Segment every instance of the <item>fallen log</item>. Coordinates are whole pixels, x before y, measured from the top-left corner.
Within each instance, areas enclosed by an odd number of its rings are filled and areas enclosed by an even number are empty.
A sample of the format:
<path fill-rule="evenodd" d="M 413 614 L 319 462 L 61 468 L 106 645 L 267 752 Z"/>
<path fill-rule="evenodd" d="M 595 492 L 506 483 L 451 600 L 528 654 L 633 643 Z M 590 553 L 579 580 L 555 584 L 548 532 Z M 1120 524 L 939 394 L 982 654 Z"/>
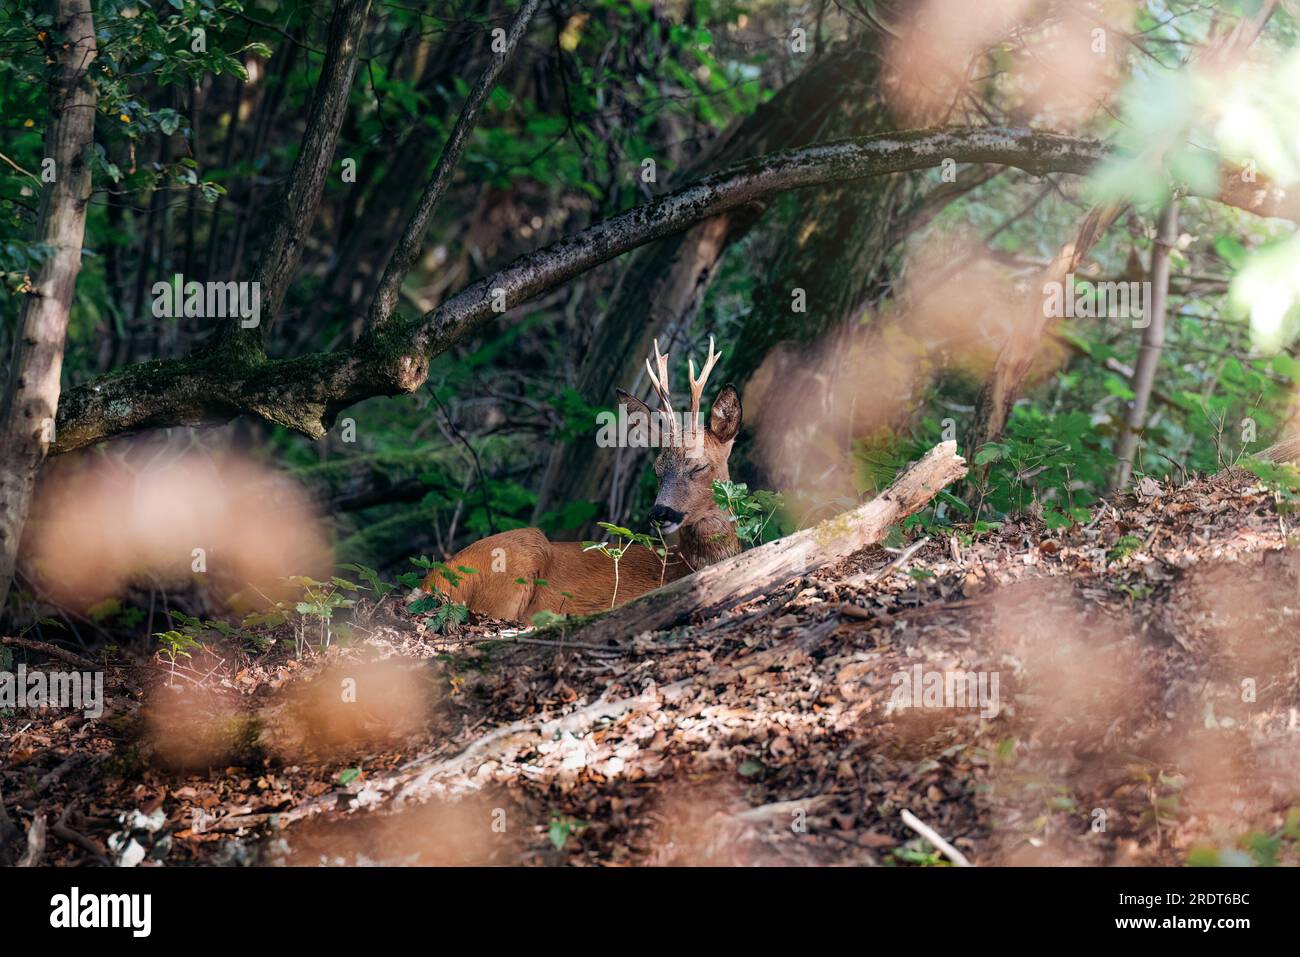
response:
<path fill-rule="evenodd" d="M 1263 460 L 1277 464 L 1288 464 L 1297 462 L 1300 458 L 1300 435 L 1289 435 L 1258 454 L 1257 457 Z"/>
<path fill-rule="evenodd" d="M 635 633 L 673 628 L 694 616 L 711 617 L 760 596 L 794 578 L 845 558 L 864 547 L 883 541 L 890 527 L 925 506 L 943 487 L 967 475 L 966 461 L 957 454 L 955 441 L 939 443 L 918 461 L 901 472 L 889 487 L 872 501 L 812 527 L 744 552 L 671 583 L 603 615 L 581 629 L 583 640 L 598 643 Z"/>

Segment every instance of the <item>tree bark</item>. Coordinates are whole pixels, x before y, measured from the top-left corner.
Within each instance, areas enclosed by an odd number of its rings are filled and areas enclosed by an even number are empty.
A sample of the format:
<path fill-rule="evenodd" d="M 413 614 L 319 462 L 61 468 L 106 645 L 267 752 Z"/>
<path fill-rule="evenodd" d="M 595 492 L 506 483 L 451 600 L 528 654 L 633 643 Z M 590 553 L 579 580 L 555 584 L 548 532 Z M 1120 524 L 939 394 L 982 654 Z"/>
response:
<path fill-rule="evenodd" d="M 1176 202 L 1171 200 L 1160 212 L 1155 240 L 1152 251 L 1150 269 L 1151 296 L 1147 308 L 1148 324 L 1144 330 L 1132 380 L 1134 396 L 1118 445 L 1117 459 L 1116 489 L 1123 490 L 1130 484 L 1134 459 L 1140 435 L 1145 427 L 1147 412 L 1165 339 L 1171 253 L 1178 236 L 1178 212 Z"/>
<path fill-rule="evenodd" d="M 97 53 L 93 16 L 89 0 L 57 0 L 55 28 L 64 39 L 54 51 L 55 62 L 50 121 L 45 140 L 46 156 L 54 160 L 55 179 L 43 192 L 36 237 L 54 251 L 40 266 L 23 310 L 11 360 L 8 383 L 0 410 L 0 608 L 7 597 L 37 475 L 52 443 L 69 312 L 80 266 L 86 211 L 91 189 L 89 158 L 93 141 L 96 93 L 87 72 Z"/>
<path fill-rule="evenodd" d="M 596 619 L 581 630 L 582 640 L 595 643 L 641 631 L 656 631 L 681 625 L 694 615 L 709 618 L 760 596 L 794 578 L 841 559 L 883 539 L 891 526 L 924 507 L 942 488 L 966 475 L 966 462 L 957 454 L 955 442 L 942 442 L 901 473 L 888 488 L 870 502 L 810 528 L 744 552 L 675 581 Z"/>
<path fill-rule="evenodd" d="M 1300 434 L 1290 434 L 1259 453 L 1257 457 L 1263 460 L 1277 464 L 1292 464 L 1300 462 Z"/>

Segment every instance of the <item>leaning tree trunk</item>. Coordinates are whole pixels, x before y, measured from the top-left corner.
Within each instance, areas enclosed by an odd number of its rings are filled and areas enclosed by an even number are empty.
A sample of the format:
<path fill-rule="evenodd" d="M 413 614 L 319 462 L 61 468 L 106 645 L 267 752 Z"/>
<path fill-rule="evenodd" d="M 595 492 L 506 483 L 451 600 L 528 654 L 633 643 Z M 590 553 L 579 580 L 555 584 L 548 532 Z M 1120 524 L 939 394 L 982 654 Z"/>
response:
<path fill-rule="evenodd" d="M 90 154 L 93 140 L 96 93 L 87 71 L 97 54 L 94 24 L 89 0 L 57 0 L 55 29 L 67 42 L 55 47 L 50 119 L 45 142 L 46 159 L 53 159 L 53 180 L 43 192 L 37 226 L 37 240 L 54 250 L 37 272 L 22 311 L 4 396 L 0 401 L 0 608 L 9 590 L 36 477 L 52 441 L 70 306 L 80 265 L 86 213 L 91 190 Z"/>
<path fill-rule="evenodd" d="M 1148 408 L 1164 343 L 1168 296 L 1171 252 L 1178 236 L 1178 212 L 1176 202 L 1172 200 L 1161 211 L 1151 256 L 1150 275 L 1152 294 L 1146 306 L 1148 324 L 1144 330 L 1132 380 L 1134 396 L 1117 449 L 1118 466 L 1115 487 L 1120 490 L 1127 488 L 1131 480 L 1134 460 L 1140 436 L 1145 427 Z"/>
<path fill-rule="evenodd" d="M 645 249 L 633 259 L 587 349 L 574 386 L 584 401 L 601 407 L 611 402 L 616 386 L 648 399 L 649 387 L 642 365 L 656 337 L 668 352 L 680 347 L 727 248 L 746 235 L 764 210 L 753 207 L 723 215 Z M 823 56 L 744 122 L 721 146 L 698 160 L 699 169 L 715 169 L 762 152 L 890 129 L 890 121 L 879 90 L 880 35 L 869 31 L 850 44 Z M 786 228 L 771 264 L 755 269 L 757 275 L 778 275 L 768 287 L 776 291 L 793 275 L 814 267 L 825 276 L 824 255 L 838 263 L 827 283 L 851 308 L 874 278 L 885 248 L 881 224 L 892 211 L 895 177 L 850 184 L 812 199 L 808 212 Z M 539 493 L 533 521 L 567 502 L 595 503 L 597 512 L 589 522 L 555 530 L 557 538 L 575 538 L 588 532 L 596 520 L 625 521 L 645 453 L 643 449 L 594 448 L 586 441 L 558 443 L 550 456 Z M 848 311 L 825 297 L 817 315 L 786 322 L 779 311 L 780 296 L 775 292 L 747 325 L 742 341 L 727 349 L 726 376 L 742 380 L 777 340 L 811 335 Z M 883 195 L 892 198 L 888 209 L 878 202 Z M 838 245 L 852 242 L 852 256 Z M 789 313 L 789 292 L 783 301 Z"/>

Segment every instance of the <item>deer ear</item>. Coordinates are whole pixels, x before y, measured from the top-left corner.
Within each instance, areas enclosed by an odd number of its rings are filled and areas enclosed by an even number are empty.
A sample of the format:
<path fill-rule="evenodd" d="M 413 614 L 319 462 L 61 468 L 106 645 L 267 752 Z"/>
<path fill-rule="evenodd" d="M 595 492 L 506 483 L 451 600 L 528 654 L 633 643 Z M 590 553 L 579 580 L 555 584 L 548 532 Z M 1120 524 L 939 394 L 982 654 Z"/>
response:
<path fill-rule="evenodd" d="M 621 389 L 616 389 L 616 393 L 619 399 L 619 403 L 627 406 L 630 411 L 639 411 L 647 417 L 647 421 L 653 415 L 652 411 L 644 401 L 637 397 Z"/>
<path fill-rule="evenodd" d="M 719 393 L 715 399 L 711 408 L 708 429 L 718 441 L 726 443 L 733 440 L 739 432 L 742 420 L 742 408 L 738 393 L 733 384 L 728 384 Z"/>

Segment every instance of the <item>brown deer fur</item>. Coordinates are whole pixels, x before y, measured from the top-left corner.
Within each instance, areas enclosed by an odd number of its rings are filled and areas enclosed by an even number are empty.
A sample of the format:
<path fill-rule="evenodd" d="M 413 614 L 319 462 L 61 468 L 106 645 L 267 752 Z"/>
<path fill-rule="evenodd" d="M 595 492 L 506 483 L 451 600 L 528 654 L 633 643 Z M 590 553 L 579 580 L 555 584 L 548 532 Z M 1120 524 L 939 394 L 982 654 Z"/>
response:
<path fill-rule="evenodd" d="M 674 428 L 654 464 L 660 487 L 649 516 L 666 536 L 676 529 L 679 541 L 668 549 L 667 560 L 640 544 L 628 545 L 618 565 L 617 591 L 613 559 L 596 550 L 584 551 L 582 542 L 550 542 L 538 528 L 523 528 L 500 533 L 471 544 L 446 562 L 459 579 L 453 584 L 441 570 L 432 571 L 422 585 L 426 591 L 437 590 L 471 610 L 495 618 L 525 621 L 541 610 L 570 614 L 590 614 L 620 604 L 741 551 L 733 523 L 713 499 L 712 482 L 729 480 L 728 459 L 741 423 L 742 407 L 734 385 L 726 385 L 714 400 L 707 425 L 699 427 L 699 401 L 708 373 L 717 359 L 710 341 L 710 357 L 697 381 L 691 363 L 691 412 L 684 429 Z M 651 369 L 651 379 L 665 409 L 672 411 L 667 386 L 667 356 L 658 354 L 659 376 Z M 649 422 L 654 414 L 642 400 L 618 389 L 620 402 Z M 458 574 L 458 567 L 475 569 L 473 574 Z"/>

